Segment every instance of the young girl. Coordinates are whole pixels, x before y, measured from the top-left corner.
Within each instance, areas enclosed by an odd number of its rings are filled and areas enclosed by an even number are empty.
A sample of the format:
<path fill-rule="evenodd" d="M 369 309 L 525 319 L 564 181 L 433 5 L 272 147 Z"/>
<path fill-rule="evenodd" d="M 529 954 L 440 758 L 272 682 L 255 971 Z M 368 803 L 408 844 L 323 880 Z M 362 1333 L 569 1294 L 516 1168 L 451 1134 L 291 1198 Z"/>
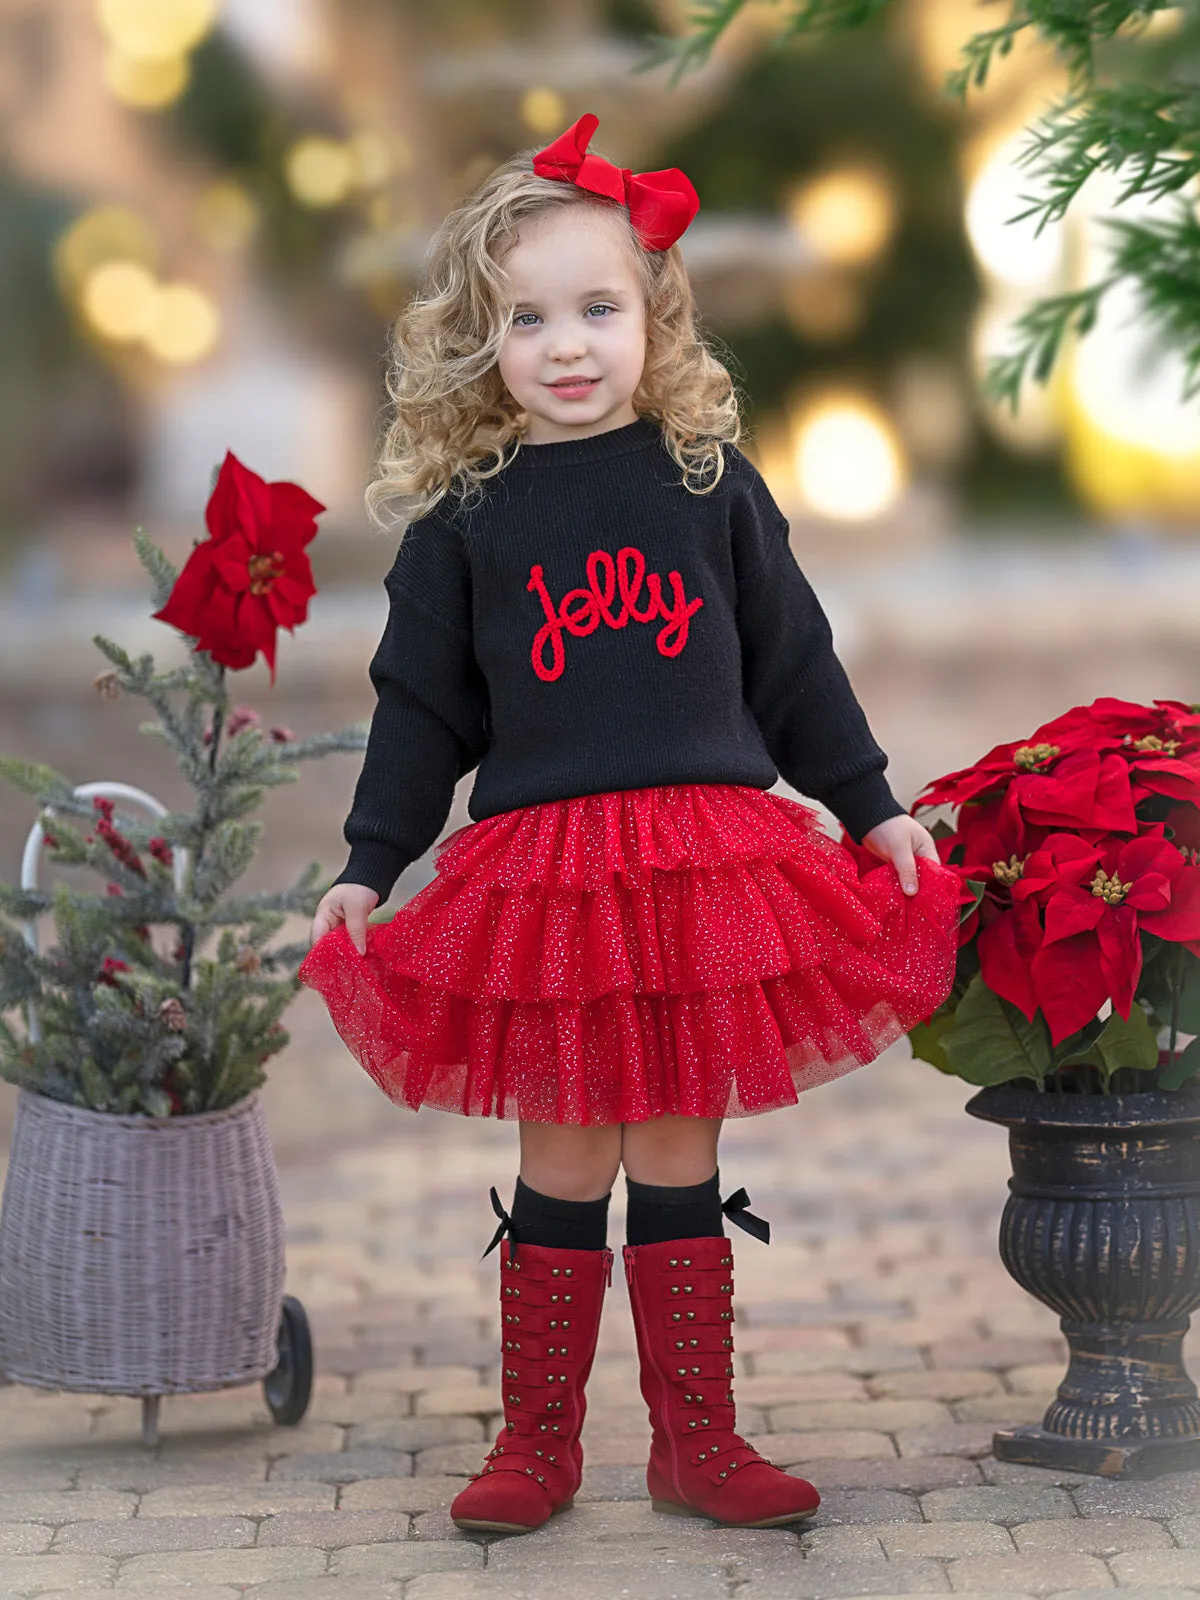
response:
<path fill-rule="evenodd" d="M 544 151 L 507 161 L 439 229 L 422 292 L 398 321 L 391 424 L 370 504 L 401 494 L 410 521 L 387 579 L 390 619 L 369 670 L 379 700 L 345 833 L 350 862 L 318 907 L 300 979 L 322 994 L 342 1040 L 390 1098 L 405 1106 L 520 1119 L 520 1169 L 510 1216 L 500 1205 L 500 1334 L 504 1426 L 482 1469 L 451 1506 L 459 1527 L 521 1533 L 568 1509 L 581 1480 L 584 1395 L 612 1260 L 605 1241 L 610 1188 L 623 1165 L 628 1189 L 626 1269 L 653 1438 L 647 1484 L 655 1509 L 756 1528 L 796 1522 L 817 1509 L 818 1491 L 767 1462 L 734 1432 L 732 1251 L 722 1217 L 767 1238 L 743 1191 L 722 1204 L 716 1153 L 722 1120 L 795 1104 L 800 1093 L 865 1063 L 939 1005 L 952 987 L 958 886 L 927 833 L 891 795 L 879 749 L 834 652 L 825 615 L 789 550 L 787 522 L 743 453 L 732 379 L 704 346 L 677 241 L 699 206 L 682 172 L 629 173 L 586 150 L 598 119 L 586 115 Z M 458 780 L 477 767 L 467 825 L 438 846 L 435 879 L 381 925 L 367 917 L 444 828 Z M 779 775 L 826 806 L 883 866 L 864 871 L 807 806 L 769 792 Z"/>

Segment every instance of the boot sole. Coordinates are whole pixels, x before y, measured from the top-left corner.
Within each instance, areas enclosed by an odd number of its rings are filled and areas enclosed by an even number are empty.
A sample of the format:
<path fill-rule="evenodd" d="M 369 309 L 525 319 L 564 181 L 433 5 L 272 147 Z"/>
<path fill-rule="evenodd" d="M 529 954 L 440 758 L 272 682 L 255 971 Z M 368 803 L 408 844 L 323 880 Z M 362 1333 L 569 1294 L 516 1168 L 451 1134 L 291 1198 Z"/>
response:
<path fill-rule="evenodd" d="M 527 1525 L 485 1520 L 451 1518 L 456 1526 L 463 1530 L 518 1534 L 535 1531 L 544 1524 Z M 556 1516 L 572 1509 L 575 1500 L 573 1496 L 552 1511 L 551 1515 Z"/>
<path fill-rule="evenodd" d="M 688 1506 L 661 1500 L 651 1500 L 652 1511 L 662 1514 L 685 1517 L 706 1517 L 722 1526 L 750 1528 L 767 1528 L 785 1525 L 808 1519 L 814 1515 L 820 1507 L 814 1507 L 809 1510 L 790 1513 L 778 1517 L 763 1519 L 751 1522 L 725 1523 L 710 1514 Z"/>

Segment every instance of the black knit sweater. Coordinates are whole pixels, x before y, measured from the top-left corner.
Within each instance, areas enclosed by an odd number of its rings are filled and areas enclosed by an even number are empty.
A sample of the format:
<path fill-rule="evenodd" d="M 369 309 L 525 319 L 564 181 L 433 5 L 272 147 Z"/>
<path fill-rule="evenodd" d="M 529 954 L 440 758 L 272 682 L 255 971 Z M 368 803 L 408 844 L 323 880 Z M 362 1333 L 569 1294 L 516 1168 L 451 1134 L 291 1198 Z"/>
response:
<path fill-rule="evenodd" d="M 787 524 L 757 471 L 740 451 L 726 446 L 726 471 L 711 493 L 690 493 L 652 420 L 581 439 L 522 447 L 471 508 L 449 500 L 409 526 L 385 585 L 391 604 L 386 629 L 368 670 L 378 696 L 362 771 L 344 829 L 350 860 L 337 881 L 367 885 L 386 901 L 399 875 L 437 840 L 448 817 L 457 780 L 478 767 L 467 810 L 473 820 L 547 801 L 601 792 L 694 783 L 771 787 L 781 773 L 792 788 L 825 804 L 856 839 L 902 810 L 883 775 L 888 759 L 875 741 L 834 650 L 827 617 L 790 551 Z"/>

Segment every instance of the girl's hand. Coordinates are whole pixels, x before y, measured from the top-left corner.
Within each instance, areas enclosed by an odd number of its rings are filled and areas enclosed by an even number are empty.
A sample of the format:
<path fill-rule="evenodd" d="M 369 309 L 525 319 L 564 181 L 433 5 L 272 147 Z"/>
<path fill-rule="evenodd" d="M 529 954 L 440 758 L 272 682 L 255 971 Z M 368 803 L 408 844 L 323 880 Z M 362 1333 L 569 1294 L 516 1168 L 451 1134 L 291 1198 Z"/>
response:
<path fill-rule="evenodd" d="M 918 875 L 914 857 L 921 857 L 940 862 L 934 839 L 925 827 L 909 815 L 900 815 L 888 819 L 871 830 L 863 837 L 862 844 L 874 854 L 893 863 L 905 894 L 916 894 L 918 887 Z"/>
<path fill-rule="evenodd" d="M 312 925 L 311 940 L 312 944 L 338 924 L 344 922 L 353 944 L 360 955 L 366 955 L 366 933 L 369 914 L 379 903 L 380 896 L 373 890 L 363 885 L 342 882 L 333 886 L 320 901 Z"/>

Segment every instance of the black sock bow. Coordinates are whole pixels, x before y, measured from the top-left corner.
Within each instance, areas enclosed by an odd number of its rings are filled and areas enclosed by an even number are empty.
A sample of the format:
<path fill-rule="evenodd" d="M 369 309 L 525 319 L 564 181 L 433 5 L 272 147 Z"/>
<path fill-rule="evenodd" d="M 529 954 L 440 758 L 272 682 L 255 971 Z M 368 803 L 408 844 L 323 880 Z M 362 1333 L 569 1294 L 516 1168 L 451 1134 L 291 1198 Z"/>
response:
<path fill-rule="evenodd" d="M 745 1188 L 740 1188 L 722 1203 L 721 1211 L 729 1221 L 766 1244 L 770 1243 L 770 1223 L 748 1211 L 750 1199 Z"/>
<path fill-rule="evenodd" d="M 493 1211 L 502 1220 L 489 1245 L 480 1259 L 482 1260 L 495 1249 L 505 1235 L 509 1236 L 510 1259 L 515 1259 L 518 1240 L 516 1228 L 512 1218 L 503 1208 L 494 1185 L 490 1190 L 490 1198 Z"/>

